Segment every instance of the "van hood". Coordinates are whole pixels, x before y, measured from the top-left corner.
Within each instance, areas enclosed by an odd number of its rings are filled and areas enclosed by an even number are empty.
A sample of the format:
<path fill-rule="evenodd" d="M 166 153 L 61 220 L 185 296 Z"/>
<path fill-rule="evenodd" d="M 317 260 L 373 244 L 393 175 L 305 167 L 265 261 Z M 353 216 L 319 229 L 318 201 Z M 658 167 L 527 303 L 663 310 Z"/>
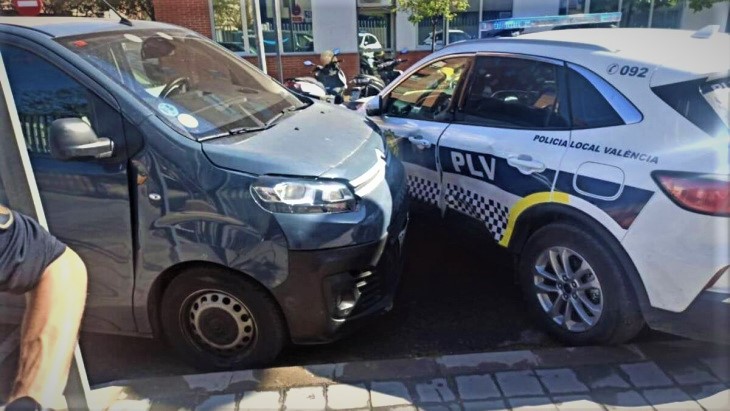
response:
<path fill-rule="evenodd" d="M 359 176 L 371 167 L 377 161 L 376 150 L 382 153 L 384 149 L 383 140 L 373 124 L 367 119 L 341 107 L 316 102 L 307 108 L 293 112 L 282 119 L 269 129 L 258 132 L 219 138 L 201 143 L 203 151 L 213 164 L 225 168 L 256 175 L 280 175 L 353 179 Z"/>

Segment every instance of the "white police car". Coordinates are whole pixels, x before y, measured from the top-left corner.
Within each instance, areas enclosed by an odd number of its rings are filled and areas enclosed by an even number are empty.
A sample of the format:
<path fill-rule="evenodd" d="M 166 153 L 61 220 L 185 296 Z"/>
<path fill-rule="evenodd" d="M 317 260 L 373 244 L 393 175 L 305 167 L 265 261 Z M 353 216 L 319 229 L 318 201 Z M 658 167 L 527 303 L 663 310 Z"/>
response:
<path fill-rule="evenodd" d="M 653 29 L 590 29 L 546 31 L 513 38 L 478 40 L 451 45 L 422 60 L 362 108 L 390 137 L 390 143 L 407 167 L 410 194 L 415 202 L 447 214 L 455 212 L 487 228 L 494 240 L 518 255 L 518 272 L 529 308 L 553 335 L 570 344 L 619 343 L 634 337 L 644 326 L 705 339 L 729 339 L 730 304 L 730 180 L 728 122 L 730 36 L 710 27 L 697 32 Z"/>

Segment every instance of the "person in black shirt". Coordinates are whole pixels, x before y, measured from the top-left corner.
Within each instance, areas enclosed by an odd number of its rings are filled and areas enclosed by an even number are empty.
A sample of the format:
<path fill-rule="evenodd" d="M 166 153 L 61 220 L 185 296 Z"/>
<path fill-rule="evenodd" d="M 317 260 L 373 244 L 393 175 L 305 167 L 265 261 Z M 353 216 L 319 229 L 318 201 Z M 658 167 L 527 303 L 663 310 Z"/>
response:
<path fill-rule="evenodd" d="M 53 404 L 62 393 L 65 386 L 86 299 L 87 277 L 85 266 L 77 254 L 41 227 L 35 220 L 0 205 L 0 291 L 27 295 L 27 303 L 21 333 L 19 367 L 6 410 L 40 409 L 41 405 Z"/>

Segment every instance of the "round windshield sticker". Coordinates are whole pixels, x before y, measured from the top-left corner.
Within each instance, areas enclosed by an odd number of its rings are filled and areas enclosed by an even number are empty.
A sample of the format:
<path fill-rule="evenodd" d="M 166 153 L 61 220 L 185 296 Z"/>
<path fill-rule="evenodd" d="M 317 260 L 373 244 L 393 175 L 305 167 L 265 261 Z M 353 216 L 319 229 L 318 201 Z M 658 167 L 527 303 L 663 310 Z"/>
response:
<path fill-rule="evenodd" d="M 129 40 L 136 43 L 142 43 L 143 41 L 141 38 L 135 35 L 127 33 L 128 34 L 124 34 L 124 37 Z"/>
<path fill-rule="evenodd" d="M 158 110 L 164 115 L 173 117 L 178 116 L 179 112 L 177 108 L 173 105 L 168 103 L 160 103 L 158 106 Z"/>
<path fill-rule="evenodd" d="M 197 119 L 191 115 L 189 114 L 181 114 L 177 116 L 177 120 L 184 126 L 187 128 L 194 128 L 198 127 L 199 123 Z"/>

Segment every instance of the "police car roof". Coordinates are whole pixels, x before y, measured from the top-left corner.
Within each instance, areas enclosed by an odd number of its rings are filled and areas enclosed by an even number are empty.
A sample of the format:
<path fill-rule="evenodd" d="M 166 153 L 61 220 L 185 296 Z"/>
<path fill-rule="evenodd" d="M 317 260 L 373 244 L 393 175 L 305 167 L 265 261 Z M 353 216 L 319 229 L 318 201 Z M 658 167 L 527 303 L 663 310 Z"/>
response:
<path fill-rule="evenodd" d="M 693 37 L 694 31 L 666 29 L 620 28 L 582 28 L 580 29 L 552 30 L 528 34 L 511 38 L 497 38 L 455 43 L 445 49 L 449 53 L 460 52 L 499 51 L 539 55 L 569 61 L 577 62 L 590 66 L 590 55 L 594 53 L 609 53 L 619 59 L 663 67 L 679 72 L 700 74 L 724 72 L 730 69 L 730 35 L 723 33 L 714 33 L 707 38 Z"/>
<path fill-rule="evenodd" d="M 120 19 L 116 16 L 107 19 L 99 18 L 71 17 L 0 17 L 0 25 L 9 25 L 31 29 L 35 31 L 44 33 L 52 37 L 60 37 L 119 30 L 149 29 L 176 28 L 175 26 L 157 22 L 138 20 L 131 20 L 133 25 L 132 27 L 120 23 Z"/>

